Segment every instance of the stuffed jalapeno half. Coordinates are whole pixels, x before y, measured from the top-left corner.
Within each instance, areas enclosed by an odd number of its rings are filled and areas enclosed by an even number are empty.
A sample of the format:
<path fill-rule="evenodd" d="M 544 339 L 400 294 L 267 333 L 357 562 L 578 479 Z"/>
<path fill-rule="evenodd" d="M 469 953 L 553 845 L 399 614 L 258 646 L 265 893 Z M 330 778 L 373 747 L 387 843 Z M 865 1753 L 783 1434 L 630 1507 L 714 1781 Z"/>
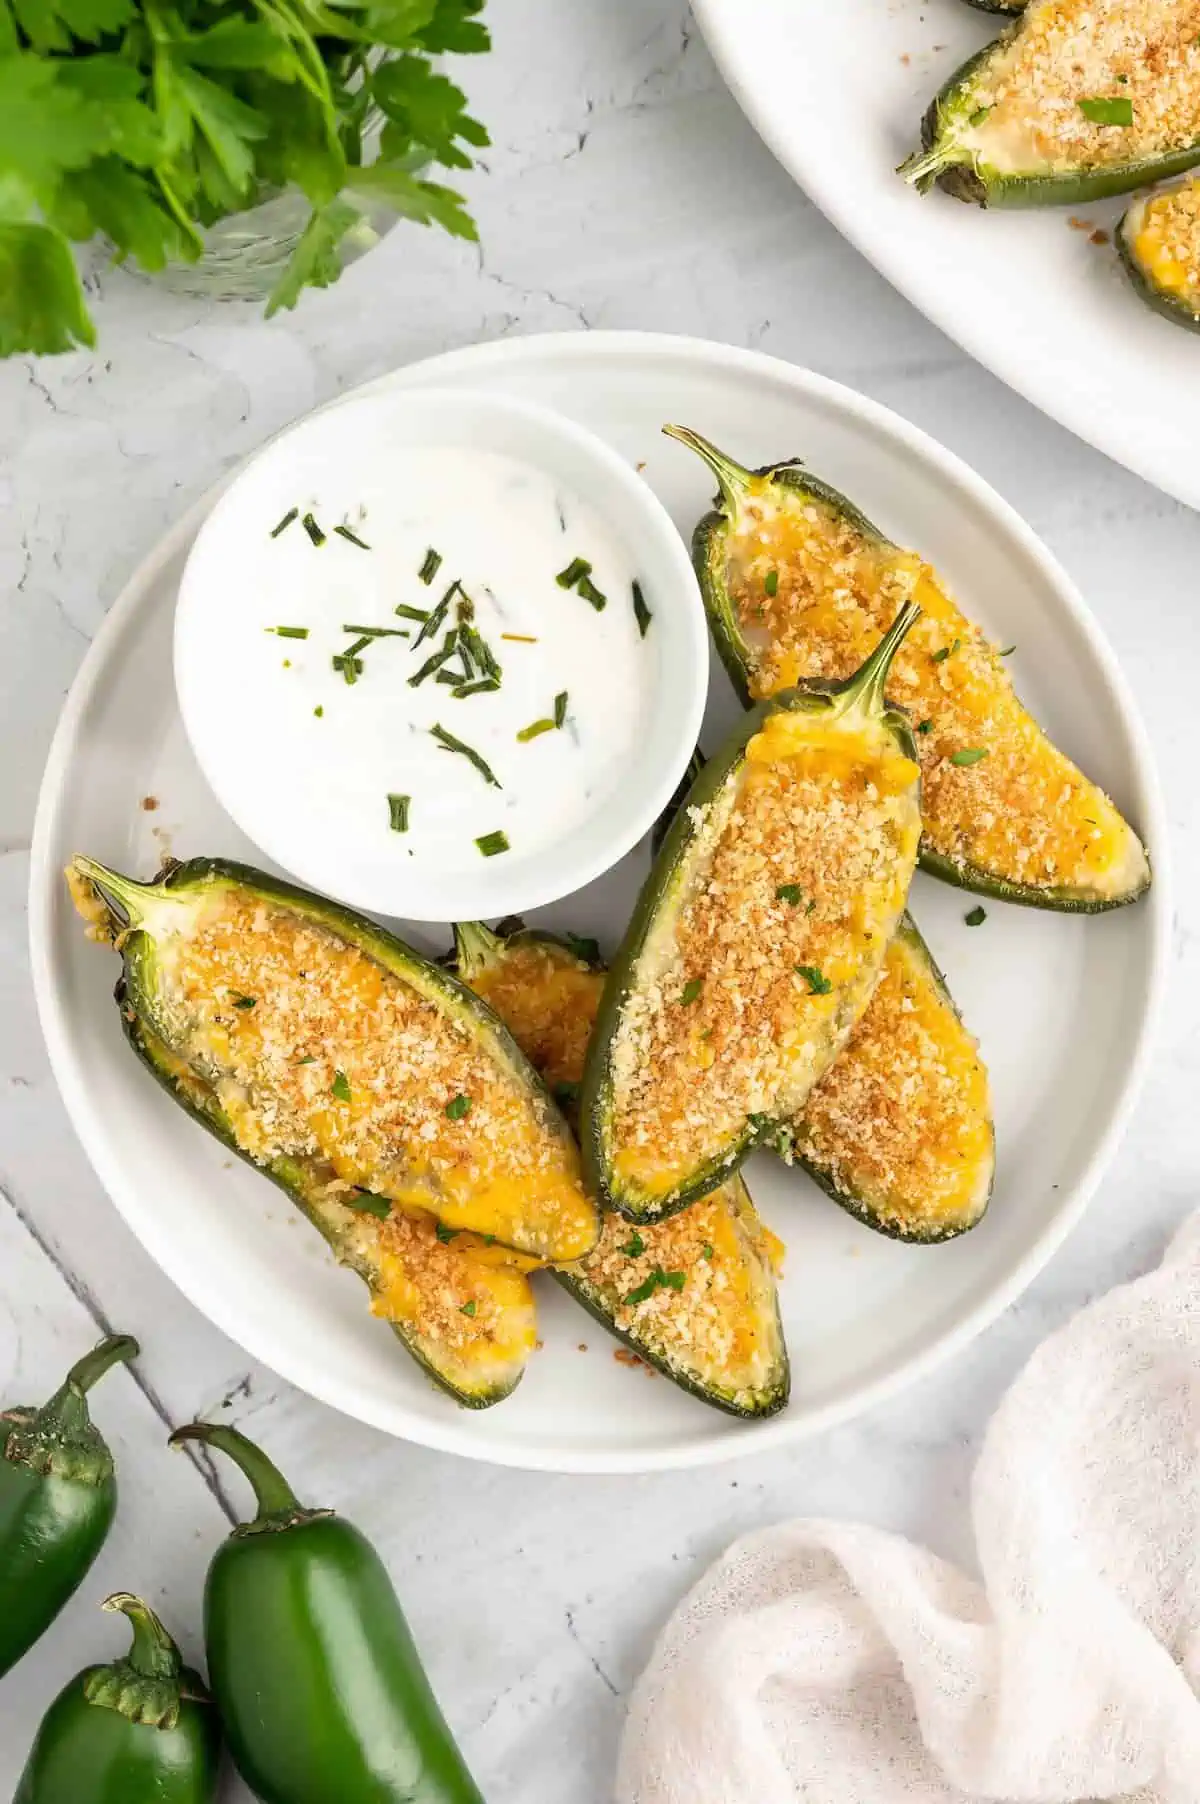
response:
<path fill-rule="evenodd" d="M 1119 223 L 1116 240 L 1121 259 L 1137 293 L 1146 304 L 1170 320 L 1194 330 L 1200 330 L 1200 177 L 1136 200 Z"/>
<path fill-rule="evenodd" d="M 800 1115 L 779 1130 L 774 1145 L 786 1162 L 799 1164 L 831 1198 L 874 1231 L 913 1243 L 931 1244 L 954 1238 L 976 1226 L 986 1211 L 994 1179 L 995 1143 L 988 1077 L 974 1037 L 963 1024 L 943 976 L 910 915 L 906 912 L 887 949 L 880 981 L 842 1053 L 814 1087 Z M 675 797 L 655 830 L 658 845 L 678 804 Z M 704 765 L 698 754 L 688 769 L 690 782 Z"/>
<path fill-rule="evenodd" d="M 262 1165 L 279 1156 L 301 1156 L 327 1163 L 339 1180 L 401 1208 L 425 1210 L 449 1229 L 472 1230 L 539 1261 L 567 1261 L 589 1250 L 599 1236 L 599 1213 L 582 1188 L 577 1147 L 553 1100 L 498 1018 L 464 986 L 366 918 L 248 867 L 209 858 L 173 866 L 154 883 L 139 883 L 78 857 L 68 873 L 79 907 L 121 952 L 126 1006 L 215 1093 L 240 1150 Z"/>
<path fill-rule="evenodd" d="M 664 839 L 611 972 L 585 1069 L 580 1114 L 585 1173 L 595 1193 L 635 1221 L 658 1220 L 704 1195 L 729 1177 L 753 1147 L 792 1119 L 843 1046 L 870 999 L 911 882 L 920 835 L 920 775 L 909 720 L 885 704 L 884 686 L 893 656 L 920 610 L 909 602 L 856 674 L 845 683 L 795 688 L 759 703 L 698 777 Z"/>
<path fill-rule="evenodd" d="M 1197 0 L 1031 0 L 997 40 L 969 59 L 940 90 L 922 122 L 922 148 L 900 167 L 906 179 L 923 192 L 936 183 L 958 199 L 988 207 L 1076 206 L 1133 190 L 1200 164 L 1200 5 Z"/>
<path fill-rule="evenodd" d="M 428 1213 L 391 1210 L 385 1200 L 354 1190 L 317 1157 L 280 1153 L 252 1162 L 277 1184 L 322 1235 L 339 1263 L 354 1271 L 368 1285 L 373 1313 L 385 1321 L 427 1374 L 466 1408 L 485 1408 L 508 1396 L 520 1380 L 537 1340 L 536 1313 L 528 1278 L 475 1235 L 450 1235 Z M 213 1089 L 162 1042 L 128 1005 L 118 985 L 122 1024 L 130 1045 L 153 1076 L 189 1114 L 240 1156 L 249 1159 Z"/>
<path fill-rule="evenodd" d="M 725 1411 L 743 1417 L 766 1417 L 785 1407 L 790 1385 L 788 1357 L 779 1315 L 774 1270 L 783 1249 L 758 1218 L 740 1175 L 667 1221 L 634 1228 L 620 1214 L 606 1213 L 597 1247 L 579 1261 L 554 1271 L 555 1280 L 621 1341 L 682 1388 Z M 505 923 L 494 933 L 477 922 L 455 927 L 455 954 L 457 974 L 490 1003 L 571 1112 L 606 977 L 594 944 Z"/>
<path fill-rule="evenodd" d="M 895 546 L 844 496 L 791 461 L 750 472 L 689 429 L 672 427 L 667 432 L 701 455 L 718 479 L 718 500 L 694 531 L 693 556 L 716 646 L 743 701 L 756 701 L 793 685 L 800 677 L 838 678 L 853 670 L 898 606 L 915 597 L 924 616 L 897 654 L 888 683 L 889 695 L 911 716 L 922 770 L 922 868 L 955 885 L 1014 902 L 1068 912 L 1096 912 L 1132 902 L 1150 885 L 1150 864 L 1140 840 L 1109 799 L 1051 742 L 1017 698 L 1001 651 L 964 615 L 917 553 Z"/>

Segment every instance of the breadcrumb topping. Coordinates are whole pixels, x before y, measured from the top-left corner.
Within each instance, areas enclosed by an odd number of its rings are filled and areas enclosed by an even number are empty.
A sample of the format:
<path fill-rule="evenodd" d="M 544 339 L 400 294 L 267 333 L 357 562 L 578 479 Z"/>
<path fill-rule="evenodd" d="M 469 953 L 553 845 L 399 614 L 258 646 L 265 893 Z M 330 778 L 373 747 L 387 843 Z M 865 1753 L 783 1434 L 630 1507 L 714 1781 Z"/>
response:
<path fill-rule="evenodd" d="M 905 600 L 916 599 L 924 612 L 898 650 L 888 681 L 888 698 L 911 715 L 921 764 L 924 844 L 960 870 L 970 866 L 1000 879 L 1100 899 L 1137 889 L 1149 876 L 1144 850 L 1114 806 L 1045 735 L 1019 702 L 998 649 L 965 617 L 918 555 L 872 537 L 827 503 L 758 479 L 733 520 L 725 543 L 725 577 L 751 657 L 749 685 L 756 699 L 790 687 L 802 677 L 844 679 L 860 665 Z"/>
<path fill-rule="evenodd" d="M 451 1227 L 477 1229 L 552 1260 L 577 1256 L 595 1239 L 595 1216 L 581 1189 L 576 1148 L 552 1124 L 540 1101 L 452 1011 L 440 1009 L 363 951 L 298 914 L 226 886 L 215 886 L 200 909 L 181 912 L 188 931 L 166 931 L 155 941 L 160 992 L 174 1045 L 187 1045 L 192 1064 L 212 1084 L 244 1150 L 261 1163 L 281 1153 L 326 1160 L 339 1178 L 406 1207 L 426 1208 Z"/>
<path fill-rule="evenodd" d="M 793 1131 L 795 1154 L 811 1162 L 853 1206 L 861 1199 L 876 1217 L 899 1234 L 929 1239 L 970 1226 L 986 1207 L 993 1167 L 989 1085 L 976 1043 L 937 984 L 916 935 L 903 925 L 890 945 L 879 984 L 844 1053 L 814 1089 Z"/>
<path fill-rule="evenodd" d="M 581 1287 L 601 1304 L 614 1325 L 682 1374 L 702 1364 L 706 1380 L 739 1406 L 748 1408 L 778 1372 L 781 1348 L 771 1268 L 783 1247 L 760 1223 L 740 1178 L 664 1222 L 635 1227 L 619 1215 L 606 1214 L 597 1248 L 569 1270 Z M 524 1052 L 550 1082 L 578 1083 L 603 988 L 604 975 L 587 969 L 559 946 L 517 941 L 504 947 L 500 954 L 472 977 L 472 985 L 498 1012 Z"/>
<path fill-rule="evenodd" d="M 869 734 L 820 728 L 811 715 L 787 712 L 770 716 L 714 800 L 696 819 L 697 834 L 684 857 L 690 887 L 678 902 L 668 903 L 638 959 L 612 1045 L 612 1139 L 617 1169 L 651 1190 L 665 1191 L 738 1138 L 752 1116 L 787 1114 L 801 1107 L 812 1084 L 836 1054 L 869 998 L 908 889 L 919 832 L 916 769 L 881 726 Z"/>
<path fill-rule="evenodd" d="M 537 1331 L 534 1301 L 527 1280 L 513 1267 L 497 1268 L 481 1241 L 468 1234 L 447 1235 L 427 1213 L 396 1214 L 385 1220 L 353 1204 L 353 1188 L 319 1160 L 294 1160 L 285 1175 L 288 1188 L 329 1242 L 339 1262 L 356 1271 L 370 1287 L 373 1313 L 397 1327 L 431 1365 L 462 1389 L 481 1392 L 511 1377 L 512 1367 L 531 1351 Z M 221 1110 L 213 1090 L 157 1037 L 141 1028 L 148 1053 L 202 1115 L 219 1116 Z"/>
<path fill-rule="evenodd" d="M 1011 41 L 986 59 L 969 87 L 970 124 L 958 138 L 992 168 L 1013 172 L 1061 170 L 1154 158 L 1189 147 L 1200 138 L 1200 0 L 1044 0 L 1028 6 Z M 1119 103 L 1114 111 L 1096 103 Z"/>
<path fill-rule="evenodd" d="M 1200 320 L 1200 179 L 1155 194 L 1139 204 L 1128 225 L 1132 253 L 1155 287 L 1178 299 Z"/>

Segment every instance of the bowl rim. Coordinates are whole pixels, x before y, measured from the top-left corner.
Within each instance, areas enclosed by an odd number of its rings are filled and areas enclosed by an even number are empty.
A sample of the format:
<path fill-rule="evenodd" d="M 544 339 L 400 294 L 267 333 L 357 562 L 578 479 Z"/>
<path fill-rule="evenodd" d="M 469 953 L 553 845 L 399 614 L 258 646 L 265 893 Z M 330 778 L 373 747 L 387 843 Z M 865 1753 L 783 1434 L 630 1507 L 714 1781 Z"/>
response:
<path fill-rule="evenodd" d="M 1083 641 L 1129 737 L 1132 801 L 1154 860 L 1155 883 L 1139 907 L 1146 910 L 1148 949 L 1145 1001 L 1121 1096 L 1070 1192 L 1005 1275 L 916 1353 L 843 1396 L 757 1424 L 716 1423 L 698 1443 L 621 1452 L 550 1448 L 539 1442 L 498 1446 L 471 1439 L 475 1418 L 414 1419 L 400 1405 L 381 1411 L 351 1395 L 314 1358 L 305 1372 L 281 1371 L 272 1356 L 270 1333 L 228 1311 L 210 1290 L 202 1303 L 142 1230 L 142 1219 L 77 1066 L 53 955 L 55 910 L 60 904 L 60 874 L 54 856 L 65 782 L 78 730 L 114 645 L 138 613 L 145 589 L 185 546 L 231 476 L 219 480 L 164 534 L 134 571 L 109 611 L 69 690 L 45 766 L 31 845 L 29 892 L 30 949 L 35 998 L 50 1061 L 68 1114 L 98 1177 L 135 1237 L 198 1309 L 253 1358 L 323 1403 L 389 1435 L 490 1464 L 580 1475 L 621 1475 L 703 1468 L 797 1444 L 862 1414 L 947 1361 L 994 1321 L 1047 1264 L 1080 1220 L 1128 1123 L 1145 1077 L 1169 967 L 1172 896 L 1168 823 L 1159 775 L 1139 709 L 1114 653 L 1071 578 L 1010 503 L 958 456 L 893 410 L 833 380 L 770 355 L 691 336 L 645 332 L 550 333 L 475 345 L 416 361 L 363 384 L 366 390 L 491 367 L 498 358 L 518 366 L 548 356 L 601 360 L 614 352 L 634 361 L 702 364 L 749 378 L 769 377 L 838 410 L 909 451 L 973 500 L 1042 572 Z"/>
<path fill-rule="evenodd" d="M 314 409 L 276 434 L 240 464 L 203 518 L 188 551 L 176 598 L 172 658 L 178 710 L 196 762 L 222 809 L 263 855 L 302 885 L 369 913 L 425 923 L 521 914 L 563 899 L 612 870 L 651 829 L 677 788 L 699 737 L 708 691 L 710 651 L 703 605 L 688 549 L 661 501 L 625 458 L 596 434 L 551 408 L 486 390 L 387 385 L 349 394 L 334 407 Z M 295 817 L 269 806 L 265 792 L 248 809 L 236 782 L 209 754 L 226 712 L 223 697 L 210 678 L 220 675 L 220 660 L 195 655 L 204 635 L 210 584 L 221 575 L 225 536 L 238 533 L 245 492 L 267 467 L 286 467 L 290 447 L 310 448 L 314 436 L 351 432 L 368 418 L 381 419 L 399 436 L 401 453 L 419 453 L 420 444 L 496 452 L 510 434 L 522 442 L 512 456 L 551 475 L 558 459 L 574 461 L 569 485 L 600 513 L 616 539 L 623 542 L 652 594 L 658 633 L 642 731 L 615 780 L 592 811 L 530 852 L 448 872 L 387 857 L 386 835 L 376 858 L 324 857 L 318 838 L 303 834 Z M 605 503 L 591 499 L 589 483 L 604 491 Z"/>

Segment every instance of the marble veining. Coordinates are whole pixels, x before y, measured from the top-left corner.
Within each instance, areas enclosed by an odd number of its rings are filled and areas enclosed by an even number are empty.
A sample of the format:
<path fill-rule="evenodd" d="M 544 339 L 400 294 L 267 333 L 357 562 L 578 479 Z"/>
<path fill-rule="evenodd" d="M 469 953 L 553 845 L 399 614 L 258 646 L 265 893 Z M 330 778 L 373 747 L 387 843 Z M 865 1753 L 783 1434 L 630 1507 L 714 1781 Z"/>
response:
<path fill-rule="evenodd" d="M 1200 1068 L 1200 805 L 1194 773 L 1195 689 L 1200 676 L 1200 519 L 1067 435 L 973 364 L 886 286 L 777 168 L 724 90 L 682 0 L 506 1 L 493 7 L 496 52 L 465 72 L 495 142 L 469 186 L 483 236 L 480 250 L 401 228 L 336 288 L 265 324 L 248 306 L 214 307 L 169 295 L 121 270 L 88 273 L 102 341 L 96 354 L 0 365 L 0 1397 L 38 1398 L 81 1347 L 110 1322 L 141 1336 L 146 1352 L 138 1373 L 108 1379 L 97 1407 L 125 1471 L 120 1524 L 82 1598 L 0 1691 L 0 1796 L 15 1783 L 33 1721 L 72 1669 L 111 1645 L 107 1622 L 89 1604 L 117 1586 L 147 1589 L 193 1654 L 207 1552 L 245 1501 L 239 1479 L 165 1450 L 167 1424 L 212 1411 L 262 1437 L 305 1496 L 344 1507 L 385 1549 L 437 1687 L 491 1804 L 603 1804 L 626 1694 L 664 1614 L 698 1570 L 736 1533 L 794 1513 L 860 1514 L 970 1563 L 965 1504 L 972 1462 L 991 1407 L 1035 1344 L 1089 1297 L 1149 1266 L 1195 1197 L 1192 1127 Z M 312 405 L 398 363 L 482 338 L 603 326 L 682 331 L 762 348 L 850 383 L 912 418 L 972 463 L 1024 514 L 1075 577 L 1116 648 L 1147 718 L 1167 790 L 1177 891 L 1174 963 L 1150 1077 L 1125 1142 L 1081 1227 L 1023 1299 L 952 1365 L 860 1420 L 793 1449 L 704 1474 L 587 1480 L 493 1471 L 390 1441 L 315 1404 L 245 1358 L 178 1295 L 123 1227 L 74 1141 L 46 1065 L 31 998 L 23 916 L 30 826 L 42 761 L 67 687 L 107 607 L 164 528 L 236 460 Z"/>

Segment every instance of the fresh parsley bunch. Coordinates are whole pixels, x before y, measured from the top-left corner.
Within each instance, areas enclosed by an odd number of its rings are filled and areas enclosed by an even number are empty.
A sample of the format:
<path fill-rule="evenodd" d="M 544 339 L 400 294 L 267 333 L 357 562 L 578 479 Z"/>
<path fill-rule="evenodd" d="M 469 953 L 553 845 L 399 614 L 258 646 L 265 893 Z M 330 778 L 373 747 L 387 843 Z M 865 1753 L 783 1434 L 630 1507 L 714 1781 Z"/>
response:
<path fill-rule="evenodd" d="M 293 307 L 304 286 L 328 286 L 340 274 L 336 247 L 367 205 L 384 201 L 404 217 L 474 239 L 476 231 L 459 194 L 416 173 L 431 163 L 468 169 L 488 134 L 467 112 L 465 95 L 429 59 L 442 53 L 482 52 L 490 46 L 480 0 L 0 0 L 0 357 L 17 352 L 58 353 L 95 340 L 70 245 L 101 234 L 119 257 L 154 272 L 171 260 L 195 260 L 204 248 L 199 230 L 289 183 L 304 191 L 312 216 L 267 306 Z M 376 159 L 364 162 L 366 124 L 383 116 Z"/>

